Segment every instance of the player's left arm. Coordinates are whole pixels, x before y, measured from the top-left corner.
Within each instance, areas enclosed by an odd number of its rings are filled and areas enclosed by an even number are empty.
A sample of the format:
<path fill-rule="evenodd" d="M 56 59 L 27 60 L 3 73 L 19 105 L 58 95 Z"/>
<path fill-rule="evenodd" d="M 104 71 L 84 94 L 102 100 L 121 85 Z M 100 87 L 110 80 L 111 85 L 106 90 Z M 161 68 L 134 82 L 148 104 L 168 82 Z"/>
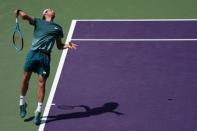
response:
<path fill-rule="evenodd" d="M 61 50 L 62 49 L 77 49 L 77 47 L 78 45 L 74 43 L 71 42 L 67 43 L 63 43 L 61 38 L 59 36 L 56 40 L 56 42 L 57 48 Z"/>

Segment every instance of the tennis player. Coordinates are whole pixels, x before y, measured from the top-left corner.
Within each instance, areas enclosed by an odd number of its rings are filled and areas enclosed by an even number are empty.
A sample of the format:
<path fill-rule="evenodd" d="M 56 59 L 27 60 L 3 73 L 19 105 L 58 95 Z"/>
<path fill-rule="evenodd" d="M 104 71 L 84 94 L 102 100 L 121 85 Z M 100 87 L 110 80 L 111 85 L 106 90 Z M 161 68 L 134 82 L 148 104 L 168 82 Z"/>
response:
<path fill-rule="evenodd" d="M 15 10 L 14 12 L 16 16 L 28 21 L 30 25 L 34 26 L 34 29 L 32 41 L 32 45 L 29 52 L 28 52 L 24 66 L 24 73 L 22 79 L 21 85 L 20 100 L 19 104 L 20 106 L 20 117 L 23 118 L 25 117 L 27 112 L 26 113 L 27 104 L 25 100 L 25 97 L 29 86 L 29 81 L 33 72 L 38 74 L 38 104 L 34 114 L 34 118 L 33 120 L 34 124 L 38 125 L 41 123 L 41 119 L 42 107 L 44 99 L 45 93 L 45 88 L 46 82 L 50 72 L 50 54 L 55 42 L 56 42 L 57 48 L 60 49 L 76 49 L 77 45 L 73 43 L 69 42 L 70 43 L 63 43 L 62 40 L 63 36 L 63 32 L 62 27 L 54 22 L 55 14 L 54 10 L 50 8 L 48 8 L 44 10 L 42 14 L 42 18 L 33 18 L 35 17 L 29 15 L 23 11 L 21 10 Z"/>

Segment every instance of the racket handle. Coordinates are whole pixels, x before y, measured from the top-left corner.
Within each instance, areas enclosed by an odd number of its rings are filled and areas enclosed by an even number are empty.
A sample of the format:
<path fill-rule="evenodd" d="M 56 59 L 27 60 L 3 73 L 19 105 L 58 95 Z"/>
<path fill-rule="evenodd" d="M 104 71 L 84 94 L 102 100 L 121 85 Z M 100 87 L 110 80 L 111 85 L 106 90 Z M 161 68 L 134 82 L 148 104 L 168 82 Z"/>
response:
<path fill-rule="evenodd" d="M 16 16 L 16 23 L 18 23 L 18 18 Z"/>
<path fill-rule="evenodd" d="M 17 9 L 16 12 L 16 18 L 17 18 L 21 10 L 19 9 Z"/>

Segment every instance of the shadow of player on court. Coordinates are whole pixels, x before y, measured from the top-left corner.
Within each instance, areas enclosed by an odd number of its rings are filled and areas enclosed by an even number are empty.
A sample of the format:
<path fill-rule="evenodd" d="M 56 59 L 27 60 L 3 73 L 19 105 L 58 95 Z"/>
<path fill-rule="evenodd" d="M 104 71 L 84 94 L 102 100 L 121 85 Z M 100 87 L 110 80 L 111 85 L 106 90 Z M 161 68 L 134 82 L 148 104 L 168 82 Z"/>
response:
<path fill-rule="evenodd" d="M 42 122 L 43 123 L 47 123 L 55 121 L 63 120 L 67 119 L 82 118 L 93 116 L 100 115 L 106 113 L 113 113 L 117 115 L 124 115 L 124 114 L 114 110 L 117 109 L 119 105 L 118 103 L 112 102 L 107 102 L 109 103 L 105 103 L 103 106 L 99 107 L 91 108 L 88 106 L 84 105 L 74 106 L 75 107 L 79 107 L 85 109 L 85 111 L 79 112 L 75 112 L 67 114 L 60 114 L 52 116 L 47 116 L 47 120 Z"/>

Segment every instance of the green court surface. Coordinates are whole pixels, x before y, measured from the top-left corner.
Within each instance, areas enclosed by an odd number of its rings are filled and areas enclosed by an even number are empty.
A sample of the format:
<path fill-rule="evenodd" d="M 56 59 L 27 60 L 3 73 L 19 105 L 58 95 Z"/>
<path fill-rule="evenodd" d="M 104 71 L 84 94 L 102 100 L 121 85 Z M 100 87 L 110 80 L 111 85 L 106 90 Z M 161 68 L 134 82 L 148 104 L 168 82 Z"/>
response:
<path fill-rule="evenodd" d="M 27 22 L 21 21 L 21 29 L 23 33 L 24 37 L 25 46 L 23 51 L 18 53 L 16 51 L 11 45 L 12 41 L 12 33 L 15 27 L 15 20 L 13 12 L 16 9 L 21 9 L 25 11 L 29 14 L 36 17 L 41 17 L 42 10 L 49 7 L 53 8 L 56 12 L 56 17 L 55 22 L 59 23 L 64 29 L 65 36 L 63 41 L 65 41 L 70 24 L 72 19 L 176 19 L 193 19 L 197 18 L 197 10 L 196 6 L 197 2 L 196 0 L 188 0 L 186 1 L 174 0 L 108 0 L 42 0 L 0 0 L 1 3 L 0 8 L 0 77 L 0 81 L 1 85 L 0 90 L 0 131 L 37 131 L 39 127 L 33 125 L 31 121 L 24 122 L 24 120 L 19 118 L 18 112 L 19 96 L 19 90 L 21 78 L 23 71 L 22 69 L 25 57 L 31 43 L 31 38 L 33 29 Z M 37 77 L 34 73 L 30 82 L 30 88 L 28 94 L 27 100 L 28 104 L 28 114 L 27 118 L 32 116 L 37 104 L 36 100 L 37 86 Z M 46 102 L 55 74 L 59 62 L 61 51 L 58 51 L 55 46 L 52 54 L 51 73 L 47 85 L 47 89 L 45 102 Z"/>

